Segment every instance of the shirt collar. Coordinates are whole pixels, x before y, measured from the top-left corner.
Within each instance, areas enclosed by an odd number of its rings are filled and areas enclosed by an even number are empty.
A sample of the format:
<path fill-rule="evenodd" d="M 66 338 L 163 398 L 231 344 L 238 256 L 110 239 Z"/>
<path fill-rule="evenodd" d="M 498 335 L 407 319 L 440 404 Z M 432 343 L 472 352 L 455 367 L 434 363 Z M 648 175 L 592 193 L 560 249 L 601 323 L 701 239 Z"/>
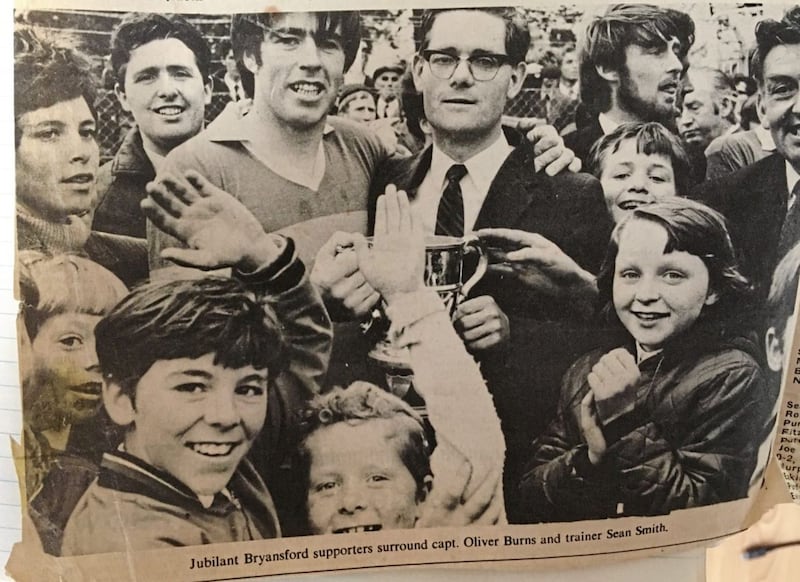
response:
<path fill-rule="evenodd" d="M 467 169 L 468 174 L 473 181 L 478 192 L 488 192 L 491 184 L 507 157 L 514 149 L 508 142 L 504 132 L 501 132 L 497 139 L 489 146 L 462 163 Z M 451 166 L 458 163 L 442 152 L 434 142 L 433 148 L 430 172 L 435 184 L 440 185 L 444 184 L 445 174 Z"/>
<path fill-rule="evenodd" d="M 638 365 L 647 360 L 651 358 L 660 354 L 663 350 L 663 348 L 661 349 L 649 351 L 643 349 L 641 345 L 636 341 L 636 360 Z"/>
<path fill-rule="evenodd" d="M 601 112 L 598 116 L 598 120 L 604 135 L 607 135 L 615 130 L 620 124 L 614 121 L 606 114 Z"/>
<path fill-rule="evenodd" d="M 762 149 L 765 151 L 775 151 L 775 144 L 771 134 L 769 130 L 759 125 L 755 125 L 754 131 L 761 144 Z"/>

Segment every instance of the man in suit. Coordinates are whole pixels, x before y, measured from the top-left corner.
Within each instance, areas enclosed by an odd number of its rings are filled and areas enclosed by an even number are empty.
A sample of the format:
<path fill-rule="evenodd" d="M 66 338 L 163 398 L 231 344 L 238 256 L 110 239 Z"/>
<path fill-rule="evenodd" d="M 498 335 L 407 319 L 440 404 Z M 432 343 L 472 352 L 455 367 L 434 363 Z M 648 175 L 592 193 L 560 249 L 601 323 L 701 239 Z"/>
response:
<path fill-rule="evenodd" d="M 543 430 L 554 414 L 561 374 L 596 338 L 581 318 L 596 292 L 591 274 L 599 268 L 606 247 L 611 226 L 599 182 L 585 174 L 570 174 L 553 177 L 535 171 L 531 146 L 514 131 L 504 131 L 500 122 L 506 101 L 514 97 L 522 87 L 529 33 L 511 8 L 490 9 L 447 9 L 426 11 L 421 24 L 423 43 L 413 65 L 414 82 L 422 95 L 426 117 L 432 129 L 433 145 L 413 158 L 387 161 L 372 184 L 372 203 L 390 183 L 406 190 L 427 232 L 457 237 L 474 230 L 495 227 L 538 233 L 543 251 L 537 264 L 543 280 L 532 293 L 507 265 L 496 265 L 455 312 L 455 325 L 468 348 L 479 360 L 498 409 L 507 443 L 506 492 L 514 492 L 518 465 L 532 439 Z M 514 493 L 506 497 L 509 518 L 514 520 Z M 508 241 L 494 231 L 486 242 L 501 241 L 506 250 Z M 483 35 L 464 37 L 462 30 L 482 30 Z M 500 233 L 514 238 L 507 230 Z"/>
<path fill-rule="evenodd" d="M 784 253 L 800 240 L 800 203 L 797 199 L 800 188 L 800 98 L 800 7 L 795 6 L 779 21 L 768 19 L 756 25 L 756 47 L 752 61 L 752 71 L 758 83 L 764 122 L 768 125 L 776 148 L 775 153 L 720 179 L 701 184 L 692 195 L 716 208 L 726 216 L 732 240 L 739 254 L 742 270 L 755 286 L 759 300 L 765 298 L 774 268 Z"/>
<path fill-rule="evenodd" d="M 580 55 L 580 85 L 581 101 L 592 116 L 589 124 L 573 133 L 565 135 L 565 143 L 585 163 L 592 145 L 601 137 L 611 132 L 621 123 L 657 121 L 675 131 L 675 117 L 679 114 L 679 95 L 681 74 L 688 68 L 686 56 L 694 41 L 694 23 L 690 16 L 677 10 L 650 5 L 622 4 L 611 6 L 604 15 L 596 18 L 588 25 Z"/>

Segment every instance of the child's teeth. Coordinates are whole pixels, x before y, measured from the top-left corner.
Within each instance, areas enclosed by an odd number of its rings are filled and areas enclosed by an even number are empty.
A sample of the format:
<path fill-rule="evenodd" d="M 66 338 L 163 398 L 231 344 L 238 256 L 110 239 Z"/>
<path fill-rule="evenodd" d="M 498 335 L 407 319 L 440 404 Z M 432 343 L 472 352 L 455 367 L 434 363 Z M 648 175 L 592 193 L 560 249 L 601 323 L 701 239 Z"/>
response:
<path fill-rule="evenodd" d="M 204 455 L 213 456 L 221 456 L 229 454 L 233 448 L 232 444 L 199 443 L 191 446 L 194 451 Z"/>

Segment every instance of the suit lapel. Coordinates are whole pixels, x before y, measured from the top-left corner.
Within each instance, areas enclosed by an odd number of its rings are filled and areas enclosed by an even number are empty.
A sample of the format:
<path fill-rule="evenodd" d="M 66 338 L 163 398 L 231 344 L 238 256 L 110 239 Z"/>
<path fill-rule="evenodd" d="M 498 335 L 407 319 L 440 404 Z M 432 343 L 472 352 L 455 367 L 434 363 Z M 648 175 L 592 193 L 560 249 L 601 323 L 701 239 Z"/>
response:
<path fill-rule="evenodd" d="M 492 182 L 475 224 L 475 230 L 496 226 L 513 228 L 521 221 L 527 208 L 535 202 L 540 202 L 546 190 L 544 183 L 545 178 L 534 171 L 534 164 L 531 146 L 526 142 L 515 148 L 503 164 Z"/>

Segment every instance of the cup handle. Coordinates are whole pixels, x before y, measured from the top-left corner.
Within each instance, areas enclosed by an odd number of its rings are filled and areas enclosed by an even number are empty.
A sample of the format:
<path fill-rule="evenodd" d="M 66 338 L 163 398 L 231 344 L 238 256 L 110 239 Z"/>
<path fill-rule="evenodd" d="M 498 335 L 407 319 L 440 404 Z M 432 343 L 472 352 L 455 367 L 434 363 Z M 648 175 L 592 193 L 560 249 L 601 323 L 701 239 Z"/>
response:
<path fill-rule="evenodd" d="M 464 238 L 463 245 L 465 254 L 475 251 L 478 255 L 478 263 L 475 271 L 471 277 L 461 285 L 460 293 L 462 297 L 466 297 L 472 288 L 482 279 L 486 272 L 488 267 L 488 257 L 482 243 L 478 237 L 474 235 L 468 235 Z"/>

